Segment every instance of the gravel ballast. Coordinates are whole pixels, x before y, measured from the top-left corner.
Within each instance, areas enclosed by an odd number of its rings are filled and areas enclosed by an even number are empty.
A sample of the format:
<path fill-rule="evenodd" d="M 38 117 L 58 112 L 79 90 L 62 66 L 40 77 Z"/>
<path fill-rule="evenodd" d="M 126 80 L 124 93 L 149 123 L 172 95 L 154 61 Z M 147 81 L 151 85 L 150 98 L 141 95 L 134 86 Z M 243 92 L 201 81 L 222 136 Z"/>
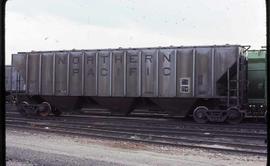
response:
<path fill-rule="evenodd" d="M 113 140 L 104 140 L 92 138 L 72 136 L 66 135 L 26 130 L 7 127 L 6 132 L 6 161 L 7 165 L 78 165 L 128 165 L 132 166 L 143 165 L 191 165 L 195 166 L 222 165 L 236 165 L 255 166 L 266 165 L 266 157 L 245 154 L 236 154 L 216 152 L 197 149 L 183 148 L 179 147 L 163 146 L 154 145 Z"/>

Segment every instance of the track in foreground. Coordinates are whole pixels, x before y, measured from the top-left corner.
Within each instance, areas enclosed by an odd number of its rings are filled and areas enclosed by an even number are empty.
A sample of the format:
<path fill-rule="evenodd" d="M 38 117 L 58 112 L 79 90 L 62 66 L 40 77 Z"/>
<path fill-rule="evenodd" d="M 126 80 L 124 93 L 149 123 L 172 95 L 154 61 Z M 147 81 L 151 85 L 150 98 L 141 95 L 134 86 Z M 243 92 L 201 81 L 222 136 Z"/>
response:
<path fill-rule="evenodd" d="M 192 123 L 171 124 L 165 121 L 148 118 L 139 118 L 131 120 L 122 117 L 120 118 L 114 117 L 116 118 L 97 117 L 99 116 L 86 118 L 82 116 L 65 116 L 56 118 L 54 117 L 40 118 L 36 119 L 35 117 L 27 118 L 8 114 L 6 118 L 6 123 L 7 127 L 12 127 L 56 133 L 81 136 L 94 137 L 105 139 L 122 140 L 127 141 L 149 143 L 154 144 L 176 146 L 196 148 L 226 152 L 231 152 L 247 154 L 266 155 L 267 153 L 267 147 L 264 141 L 266 138 L 266 130 L 262 125 L 258 125 L 242 127 L 229 125 L 212 124 L 204 125 L 200 125 Z"/>

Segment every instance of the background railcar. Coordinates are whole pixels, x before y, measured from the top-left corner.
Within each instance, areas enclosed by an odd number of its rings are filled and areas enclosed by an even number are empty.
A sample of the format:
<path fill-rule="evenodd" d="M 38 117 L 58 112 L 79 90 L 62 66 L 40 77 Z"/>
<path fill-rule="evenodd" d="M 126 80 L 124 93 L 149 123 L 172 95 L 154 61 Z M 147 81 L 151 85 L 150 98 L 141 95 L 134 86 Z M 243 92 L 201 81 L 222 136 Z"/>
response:
<path fill-rule="evenodd" d="M 22 77 L 19 73 L 15 68 L 14 66 L 8 65 L 6 66 L 5 67 L 5 90 L 6 102 L 9 103 L 15 103 L 16 101 L 16 95 L 19 93 L 24 93 L 25 91 L 25 82 L 24 82 Z"/>
<path fill-rule="evenodd" d="M 260 50 L 249 50 L 248 53 L 248 82 L 249 80 L 248 87 L 248 96 L 249 108 L 247 113 L 247 117 L 261 117 L 266 115 L 267 105 L 267 85 L 266 80 L 267 82 L 266 76 L 267 78 L 266 67 L 266 52 L 265 48 Z"/>
<path fill-rule="evenodd" d="M 217 46 L 208 46 L 172 47 L 137 48 L 119 49 L 84 50 L 50 51 L 20 52 L 12 55 L 12 64 L 22 77 L 22 79 L 25 83 L 25 93 L 18 95 L 18 108 L 22 113 L 35 112 L 44 116 L 51 112 L 58 114 L 62 111 L 81 108 L 87 106 L 91 107 L 100 106 L 110 109 L 113 114 L 121 114 L 126 115 L 136 108 L 140 105 L 146 106 L 153 105 L 173 116 L 184 117 L 191 113 L 196 121 L 200 123 L 204 123 L 208 121 L 223 121 L 227 120 L 231 123 L 238 123 L 246 113 L 247 103 L 247 74 L 246 47 L 238 45 L 225 45 Z"/>

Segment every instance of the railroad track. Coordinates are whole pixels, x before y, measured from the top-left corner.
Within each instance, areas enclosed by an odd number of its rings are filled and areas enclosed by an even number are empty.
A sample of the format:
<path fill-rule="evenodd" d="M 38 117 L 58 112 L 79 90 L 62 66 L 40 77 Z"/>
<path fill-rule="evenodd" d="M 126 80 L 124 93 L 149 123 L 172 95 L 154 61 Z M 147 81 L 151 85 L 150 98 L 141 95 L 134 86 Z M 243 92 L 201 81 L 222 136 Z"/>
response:
<path fill-rule="evenodd" d="M 264 139 L 266 138 L 266 131 L 256 132 L 256 128 L 247 130 L 229 131 L 216 130 L 217 126 L 213 125 L 213 130 L 199 128 L 178 126 L 173 128 L 170 126 L 161 127 L 155 124 L 146 126 L 133 123 L 129 124 L 121 124 L 121 120 L 117 119 L 117 123 L 110 121 L 109 122 L 103 121 L 103 123 L 89 120 L 86 122 L 79 120 L 74 117 L 69 116 L 65 117 L 37 119 L 32 118 L 14 117 L 7 116 L 6 119 L 6 123 L 7 127 L 12 127 L 51 132 L 77 135 L 111 139 L 141 142 L 156 144 L 187 147 L 199 148 L 222 151 L 245 153 L 249 153 L 261 155 L 267 155 L 267 147 L 264 143 Z"/>
<path fill-rule="evenodd" d="M 237 125 L 221 124 L 218 123 L 214 124 L 200 124 L 188 121 L 185 121 L 177 119 L 165 118 L 133 117 L 106 116 L 96 116 L 98 115 L 93 116 L 71 115 L 64 115 L 60 117 L 51 116 L 47 117 L 28 116 L 28 119 L 51 120 L 62 121 L 67 120 L 76 122 L 77 121 L 85 122 L 89 123 L 91 122 L 111 124 L 113 125 L 117 124 L 117 121 L 121 121 L 121 124 L 125 125 L 129 125 L 129 126 L 133 124 L 137 127 L 139 125 L 146 127 L 150 125 L 151 126 L 153 126 L 161 128 L 165 127 L 167 129 L 172 128 L 176 128 L 180 129 L 189 128 L 198 130 L 199 129 L 212 130 L 217 129 L 215 130 L 220 130 L 222 132 L 228 131 L 229 132 L 235 132 L 242 131 L 242 132 L 251 130 L 256 133 L 265 133 L 267 129 L 266 124 L 246 123 L 242 123 Z M 10 112 L 5 116 L 16 118 L 14 117 L 20 118 L 22 117 L 19 113 L 15 112 Z"/>
<path fill-rule="evenodd" d="M 171 127 L 173 126 L 162 127 L 153 125 L 151 126 L 138 125 L 130 124 L 125 124 L 113 123 L 101 122 L 103 123 L 93 121 L 83 122 L 74 121 L 65 119 L 60 120 L 56 119 L 46 119 L 46 123 L 47 122 L 55 124 L 63 124 L 68 125 L 72 122 L 72 125 L 85 126 L 89 127 L 106 129 L 113 130 L 125 131 L 134 130 L 139 132 L 152 133 L 156 133 L 170 135 L 184 134 L 189 135 L 201 136 L 201 137 L 205 136 L 207 137 L 211 136 L 218 137 L 216 136 L 225 137 L 235 138 L 239 138 L 260 139 L 258 138 L 264 139 L 266 136 L 266 131 L 263 130 L 259 132 L 256 130 L 251 130 L 247 131 L 241 130 L 241 132 L 233 131 L 234 130 L 227 131 L 223 131 L 214 129 L 214 128 L 210 129 L 198 128 L 198 129 L 186 126 L 177 126 Z M 32 119 L 18 118 L 13 117 L 11 118 L 7 117 L 6 120 L 8 122 L 21 122 L 38 123 L 42 123 L 42 119 L 36 119 L 30 118 Z M 255 133 L 257 134 L 255 135 L 251 135 Z"/>

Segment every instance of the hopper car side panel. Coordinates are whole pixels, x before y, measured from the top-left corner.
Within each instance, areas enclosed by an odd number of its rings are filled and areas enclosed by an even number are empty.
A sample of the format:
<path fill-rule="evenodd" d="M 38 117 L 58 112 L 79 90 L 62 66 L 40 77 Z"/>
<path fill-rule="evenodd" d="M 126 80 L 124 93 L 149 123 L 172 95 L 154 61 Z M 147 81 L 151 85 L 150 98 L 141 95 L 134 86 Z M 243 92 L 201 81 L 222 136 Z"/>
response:
<path fill-rule="evenodd" d="M 12 66 L 5 66 L 5 85 L 6 91 L 10 91 L 12 88 L 12 81 L 11 78 L 12 80 L 11 74 L 11 70 L 12 72 L 11 67 Z"/>
<path fill-rule="evenodd" d="M 97 96 L 98 92 L 98 73 L 97 75 L 98 67 L 98 53 L 96 52 L 92 52 L 86 51 L 82 59 L 84 59 L 83 68 L 84 71 L 83 72 L 82 80 L 83 84 L 83 95 L 88 96 Z"/>
<path fill-rule="evenodd" d="M 15 68 L 14 66 L 5 66 L 5 89 L 6 93 L 12 94 L 13 93 L 15 94 L 17 92 L 24 92 L 25 88 L 25 83 L 22 77 L 19 73 Z"/>
<path fill-rule="evenodd" d="M 125 88 L 126 93 L 125 93 L 127 97 L 134 97 L 141 96 L 141 56 L 141 51 L 139 50 L 130 50 L 126 51 L 126 77 L 126 81 L 124 82 Z"/>
<path fill-rule="evenodd" d="M 24 81 L 19 73 L 15 68 L 16 67 L 10 66 L 5 66 L 5 90 L 6 102 L 8 103 L 12 103 L 16 102 L 16 94 L 19 93 L 23 93 L 25 89 L 25 85 Z"/>
<path fill-rule="evenodd" d="M 240 99 L 241 93 L 245 87 L 239 86 L 239 82 L 246 81 L 244 77 L 240 77 L 242 63 L 239 63 L 240 59 L 245 59 L 243 51 L 244 47 L 236 45 L 225 45 L 223 46 L 176 47 L 137 48 L 129 49 L 78 50 L 62 51 L 51 51 L 23 52 L 13 55 L 13 65 L 21 74 L 26 83 L 26 96 L 36 96 L 39 102 L 42 100 L 54 102 L 55 98 L 68 97 L 73 98 L 73 105 L 82 105 L 86 100 L 91 103 L 110 106 L 116 109 L 120 108 L 130 110 L 139 102 L 145 101 L 154 103 L 164 109 L 182 116 L 186 116 L 190 110 L 199 104 L 206 104 L 209 109 L 219 109 L 220 105 L 224 108 L 236 107 L 243 110 L 244 100 Z M 230 82 L 236 80 L 234 86 Z M 59 105 L 64 103 L 54 103 L 54 105 Z M 165 106 L 171 103 L 171 107 Z M 230 91 L 234 89 L 235 93 Z M 217 104 L 208 104 L 214 102 Z M 185 107 L 182 105 L 186 103 Z"/>
<path fill-rule="evenodd" d="M 176 59 L 177 55 L 177 51 L 173 49 L 167 49 L 163 50 L 159 50 L 158 54 L 161 56 L 158 56 L 158 73 L 157 77 L 158 79 L 158 83 L 157 87 L 158 91 L 157 90 L 158 95 L 166 97 L 176 97 L 177 95 L 177 90 L 176 83 L 177 78 L 176 71 L 177 62 Z"/>
<path fill-rule="evenodd" d="M 42 68 L 41 73 L 41 83 L 42 81 L 41 88 L 41 94 L 48 95 L 52 95 L 54 94 L 53 87 L 54 86 L 52 86 L 55 79 L 54 78 L 55 72 L 54 74 L 55 69 L 54 60 L 54 54 L 50 53 L 46 53 L 42 54 L 42 60 L 41 64 Z"/>
<path fill-rule="evenodd" d="M 181 48 L 159 49 L 158 48 L 137 50 L 126 50 L 120 51 L 116 50 L 106 51 L 78 51 L 54 52 L 50 53 L 46 52 L 14 54 L 13 59 L 14 66 L 21 72 L 26 81 L 27 93 L 34 95 L 76 96 L 118 96 L 123 97 L 127 96 L 138 97 L 187 97 L 210 98 L 222 96 L 216 90 L 216 83 L 236 61 L 239 56 L 238 51 L 238 47 L 225 47 L 185 48 Z"/>

